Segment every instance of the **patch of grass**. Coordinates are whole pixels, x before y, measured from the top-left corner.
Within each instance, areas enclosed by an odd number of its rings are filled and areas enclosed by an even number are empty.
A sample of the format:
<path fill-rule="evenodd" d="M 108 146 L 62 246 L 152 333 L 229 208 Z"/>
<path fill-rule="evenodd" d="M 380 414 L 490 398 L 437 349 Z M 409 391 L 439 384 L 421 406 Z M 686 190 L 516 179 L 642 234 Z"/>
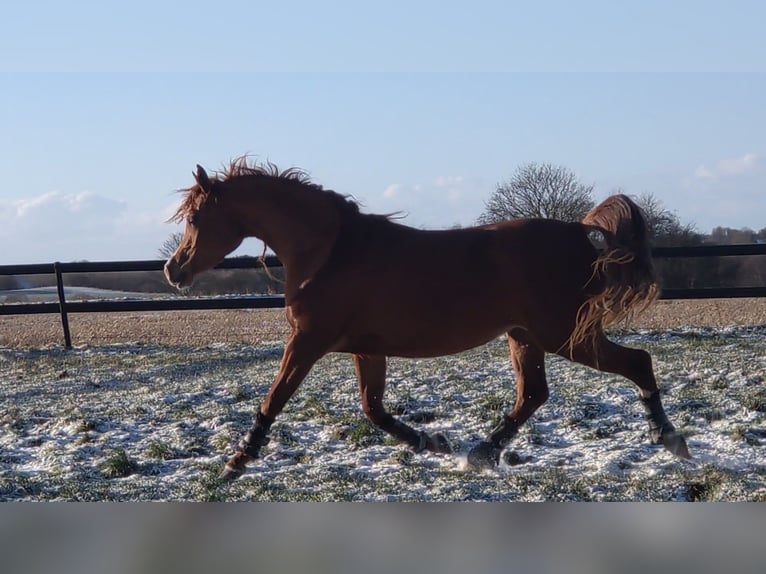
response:
<path fill-rule="evenodd" d="M 119 448 L 112 451 L 107 457 L 99 466 L 102 475 L 107 478 L 119 478 L 128 476 L 132 474 L 137 470 L 138 466 L 135 462 L 130 459 L 124 449 Z"/>
<path fill-rule="evenodd" d="M 313 461 L 313 457 L 310 453 L 306 452 L 303 452 L 297 460 L 298 464 L 311 464 Z"/>
<path fill-rule="evenodd" d="M 93 434 L 89 432 L 85 432 L 87 433 L 83 433 L 76 441 L 75 444 L 80 445 L 84 445 L 93 442 L 94 438 L 95 438 Z"/>
<path fill-rule="evenodd" d="M 762 412 L 766 412 L 766 391 L 758 390 L 758 391 L 745 395 L 742 400 L 742 403 L 745 408 L 752 411 Z"/>
<path fill-rule="evenodd" d="M 388 433 L 384 433 L 383 438 L 383 444 L 387 446 L 396 446 L 401 444 L 401 441 L 396 438 Z"/>
<path fill-rule="evenodd" d="M 211 441 L 212 447 L 218 452 L 228 452 L 232 446 L 234 442 L 234 438 L 232 434 L 228 432 L 221 432 L 213 437 Z"/>
<path fill-rule="evenodd" d="M 226 484 L 219 478 L 222 470 L 221 465 L 214 463 L 204 463 L 201 467 L 201 473 L 198 482 L 202 495 L 201 500 L 207 502 L 222 502 L 227 500 Z"/>
<path fill-rule="evenodd" d="M 599 424 L 594 428 L 587 432 L 582 435 L 584 440 L 599 440 L 609 438 L 614 436 L 618 429 L 614 425 L 606 424 Z"/>
<path fill-rule="evenodd" d="M 391 462 L 395 464 L 399 464 L 405 466 L 411 464 L 415 456 L 415 454 L 411 449 L 407 448 L 400 448 L 391 458 Z"/>
<path fill-rule="evenodd" d="M 177 451 L 165 443 L 158 441 L 152 441 L 147 448 L 146 455 L 148 458 L 160 460 L 169 460 L 177 457 Z"/>
<path fill-rule="evenodd" d="M 182 449 L 177 452 L 178 457 L 191 457 L 191 458 L 207 454 L 208 452 L 208 446 L 201 437 L 192 437 L 188 443 L 184 445 Z"/>
<path fill-rule="evenodd" d="M 271 431 L 272 440 L 278 441 L 282 446 L 291 447 L 297 447 L 301 445 L 301 443 L 297 437 L 291 431 L 288 425 L 283 424 L 279 424 L 276 428 Z"/>
<path fill-rule="evenodd" d="M 719 420 L 723 420 L 726 416 L 725 412 L 723 410 L 716 408 L 706 409 L 703 413 L 705 420 L 709 422 L 714 422 Z"/>
<path fill-rule="evenodd" d="M 22 412 L 16 407 L 14 406 L 7 409 L 0 417 L 0 426 L 6 426 L 15 431 L 21 430 L 24 426 L 24 422 Z"/>
<path fill-rule="evenodd" d="M 179 407 L 173 413 L 174 419 L 184 421 L 191 420 L 198 420 L 198 415 L 196 409 L 192 406 L 187 404 Z"/>
<path fill-rule="evenodd" d="M 346 439 L 349 442 L 357 448 L 363 448 L 375 444 L 382 444 L 384 436 L 382 432 L 366 419 L 360 419 L 351 429 Z"/>
<path fill-rule="evenodd" d="M 385 437 L 383 431 L 377 428 L 365 418 L 358 418 L 350 423 L 337 426 L 334 430 L 332 436 L 337 439 L 344 440 L 350 444 L 355 448 L 364 448 L 376 444 L 383 444 Z"/>
<path fill-rule="evenodd" d="M 293 409 L 292 419 L 298 421 L 303 421 L 315 419 L 319 422 L 327 422 L 330 418 L 330 414 L 325 402 L 324 402 L 312 394 L 311 396 L 307 397 L 301 406 Z"/>
<path fill-rule="evenodd" d="M 762 436 L 764 434 L 744 426 L 737 426 L 730 433 L 732 440 L 738 441 L 742 441 L 751 446 L 758 446 L 762 445 L 759 435 Z"/>
<path fill-rule="evenodd" d="M 533 500 L 560 501 L 590 501 L 592 498 L 587 480 L 577 476 L 572 476 L 563 469 L 554 467 L 548 470 L 531 474 L 519 473 L 512 473 L 509 477 L 509 482 L 524 495 L 532 495 Z"/>
<path fill-rule="evenodd" d="M 97 430 L 97 423 L 91 420 L 86 419 L 82 419 L 78 424 L 76 428 L 76 432 L 81 433 L 86 433 Z"/>
<path fill-rule="evenodd" d="M 230 391 L 232 398 L 235 402 L 240 402 L 252 400 L 254 398 L 254 394 L 251 389 L 244 385 L 239 384 L 232 387 Z"/>
<path fill-rule="evenodd" d="M 748 429 L 742 426 L 738 426 L 733 430 L 731 431 L 730 435 L 733 440 L 737 441 L 741 441 L 745 439 L 746 433 Z"/>
<path fill-rule="evenodd" d="M 718 495 L 720 488 L 724 481 L 724 477 L 722 473 L 717 471 L 710 471 L 703 474 L 700 480 L 692 480 L 682 486 L 684 499 L 690 502 L 713 502 L 719 499 Z"/>
<path fill-rule="evenodd" d="M 490 393 L 484 396 L 476 405 L 484 411 L 486 411 L 495 414 L 503 414 L 509 407 L 512 403 L 512 399 L 507 392 L 497 392 L 493 393 Z"/>
<path fill-rule="evenodd" d="M 718 375 L 712 382 L 711 387 L 716 390 L 725 390 L 729 388 L 729 383 L 727 379 L 723 376 Z"/>

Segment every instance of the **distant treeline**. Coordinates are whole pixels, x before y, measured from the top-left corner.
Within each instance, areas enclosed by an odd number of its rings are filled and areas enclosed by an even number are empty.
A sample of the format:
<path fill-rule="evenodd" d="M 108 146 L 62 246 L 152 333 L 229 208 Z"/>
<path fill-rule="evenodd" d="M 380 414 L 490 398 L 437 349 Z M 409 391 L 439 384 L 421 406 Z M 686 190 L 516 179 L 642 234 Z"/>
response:
<path fill-rule="evenodd" d="M 766 285 L 766 256 L 756 255 L 754 256 L 739 256 L 659 259 L 655 261 L 661 285 L 668 288 L 750 287 Z M 717 227 L 708 235 L 697 233 L 687 226 L 682 232 L 663 235 L 653 243 L 660 246 L 728 245 L 766 243 L 766 227 L 757 232 L 750 229 L 735 229 L 724 227 Z"/>

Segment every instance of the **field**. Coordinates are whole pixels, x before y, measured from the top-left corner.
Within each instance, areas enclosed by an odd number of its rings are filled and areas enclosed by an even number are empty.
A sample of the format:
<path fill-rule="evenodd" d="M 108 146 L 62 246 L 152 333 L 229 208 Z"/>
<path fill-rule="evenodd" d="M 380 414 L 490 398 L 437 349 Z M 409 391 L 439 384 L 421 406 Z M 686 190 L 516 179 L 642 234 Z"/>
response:
<path fill-rule="evenodd" d="M 446 433 L 457 453 L 453 455 L 414 454 L 368 424 L 361 413 L 351 360 L 343 355 L 327 356 L 317 365 L 272 429 L 272 440 L 246 475 L 233 484 L 220 484 L 216 477 L 234 445 L 251 423 L 253 414 L 276 372 L 286 329 L 278 311 L 85 315 L 71 317 L 75 350 L 62 351 L 60 326 L 54 316 L 0 317 L 0 500 L 381 500 L 385 501 L 528 500 L 740 501 L 766 499 L 766 320 L 763 301 L 660 303 L 632 328 L 612 333 L 617 341 L 652 352 L 669 417 L 686 436 L 695 460 L 685 463 L 649 443 L 635 387 L 627 381 L 551 357 L 546 364 L 552 396 L 509 447 L 512 453 L 497 471 L 474 472 L 465 468 L 465 451 L 484 436 L 514 399 L 515 387 L 506 344 L 500 340 L 461 355 L 431 360 L 391 360 L 386 404 L 415 427 Z"/>

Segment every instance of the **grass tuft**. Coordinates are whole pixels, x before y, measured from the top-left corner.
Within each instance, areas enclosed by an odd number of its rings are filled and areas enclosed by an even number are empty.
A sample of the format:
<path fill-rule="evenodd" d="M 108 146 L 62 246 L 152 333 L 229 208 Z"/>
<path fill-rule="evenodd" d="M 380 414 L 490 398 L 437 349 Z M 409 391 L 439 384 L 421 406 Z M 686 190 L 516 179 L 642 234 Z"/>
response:
<path fill-rule="evenodd" d="M 100 470 L 103 476 L 110 479 L 126 477 L 132 474 L 137 470 L 138 466 L 135 462 L 130 459 L 124 449 L 119 448 L 112 451 L 107 457 L 105 461 L 101 463 Z"/>
<path fill-rule="evenodd" d="M 154 441 L 149 444 L 146 454 L 147 458 L 162 460 L 169 460 L 177 457 L 176 451 L 171 447 L 165 443 L 158 441 Z"/>

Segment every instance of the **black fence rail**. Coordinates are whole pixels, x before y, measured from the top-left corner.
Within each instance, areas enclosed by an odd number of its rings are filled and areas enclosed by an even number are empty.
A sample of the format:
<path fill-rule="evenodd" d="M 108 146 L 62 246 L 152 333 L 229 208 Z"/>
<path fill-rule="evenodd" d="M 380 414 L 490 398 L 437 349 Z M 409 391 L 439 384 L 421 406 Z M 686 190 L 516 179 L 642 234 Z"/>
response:
<path fill-rule="evenodd" d="M 141 261 L 84 262 L 0 266 L 0 276 L 55 274 L 58 297 L 58 303 L 12 303 L 0 304 L 0 315 L 60 313 L 66 348 L 71 348 L 71 336 L 68 319 L 68 313 L 115 312 L 131 312 L 187 310 L 242 309 L 275 308 L 284 307 L 284 297 L 280 295 L 196 297 L 124 300 L 66 301 L 63 275 L 73 273 L 91 273 L 151 271 L 162 271 L 165 260 L 145 260 Z M 658 247 L 653 249 L 652 254 L 655 259 L 766 255 L 766 244 L 741 244 L 737 245 L 708 245 L 685 247 Z M 757 287 L 700 288 L 662 289 L 660 299 L 688 299 L 766 297 L 766 285 Z M 229 258 L 220 263 L 215 269 L 260 269 L 264 266 L 272 268 L 281 266 L 279 259 L 273 255 L 262 259 L 251 257 Z"/>
<path fill-rule="evenodd" d="M 71 334 L 68 317 L 70 313 L 110 312 L 136 312 L 155 311 L 241 309 L 275 308 L 284 307 L 284 297 L 280 295 L 193 297 L 172 297 L 156 299 L 73 301 L 66 301 L 63 274 L 87 273 L 163 271 L 165 260 L 143 260 L 139 261 L 84 262 L 0 266 L 0 275 L 55 275 L 58 299 L 57 303 L 13 303 L 0 305 L 0 315 L 41 314 L 60 313 L 66 349 L 71 348 Z M 262 259 L 251 257 L 240 257 L 227 259 L 221 262 L 215 269 L 261 269 L 265 266 L 271 268 L 283 266 L 276 256 L 267 256 Z"/>

